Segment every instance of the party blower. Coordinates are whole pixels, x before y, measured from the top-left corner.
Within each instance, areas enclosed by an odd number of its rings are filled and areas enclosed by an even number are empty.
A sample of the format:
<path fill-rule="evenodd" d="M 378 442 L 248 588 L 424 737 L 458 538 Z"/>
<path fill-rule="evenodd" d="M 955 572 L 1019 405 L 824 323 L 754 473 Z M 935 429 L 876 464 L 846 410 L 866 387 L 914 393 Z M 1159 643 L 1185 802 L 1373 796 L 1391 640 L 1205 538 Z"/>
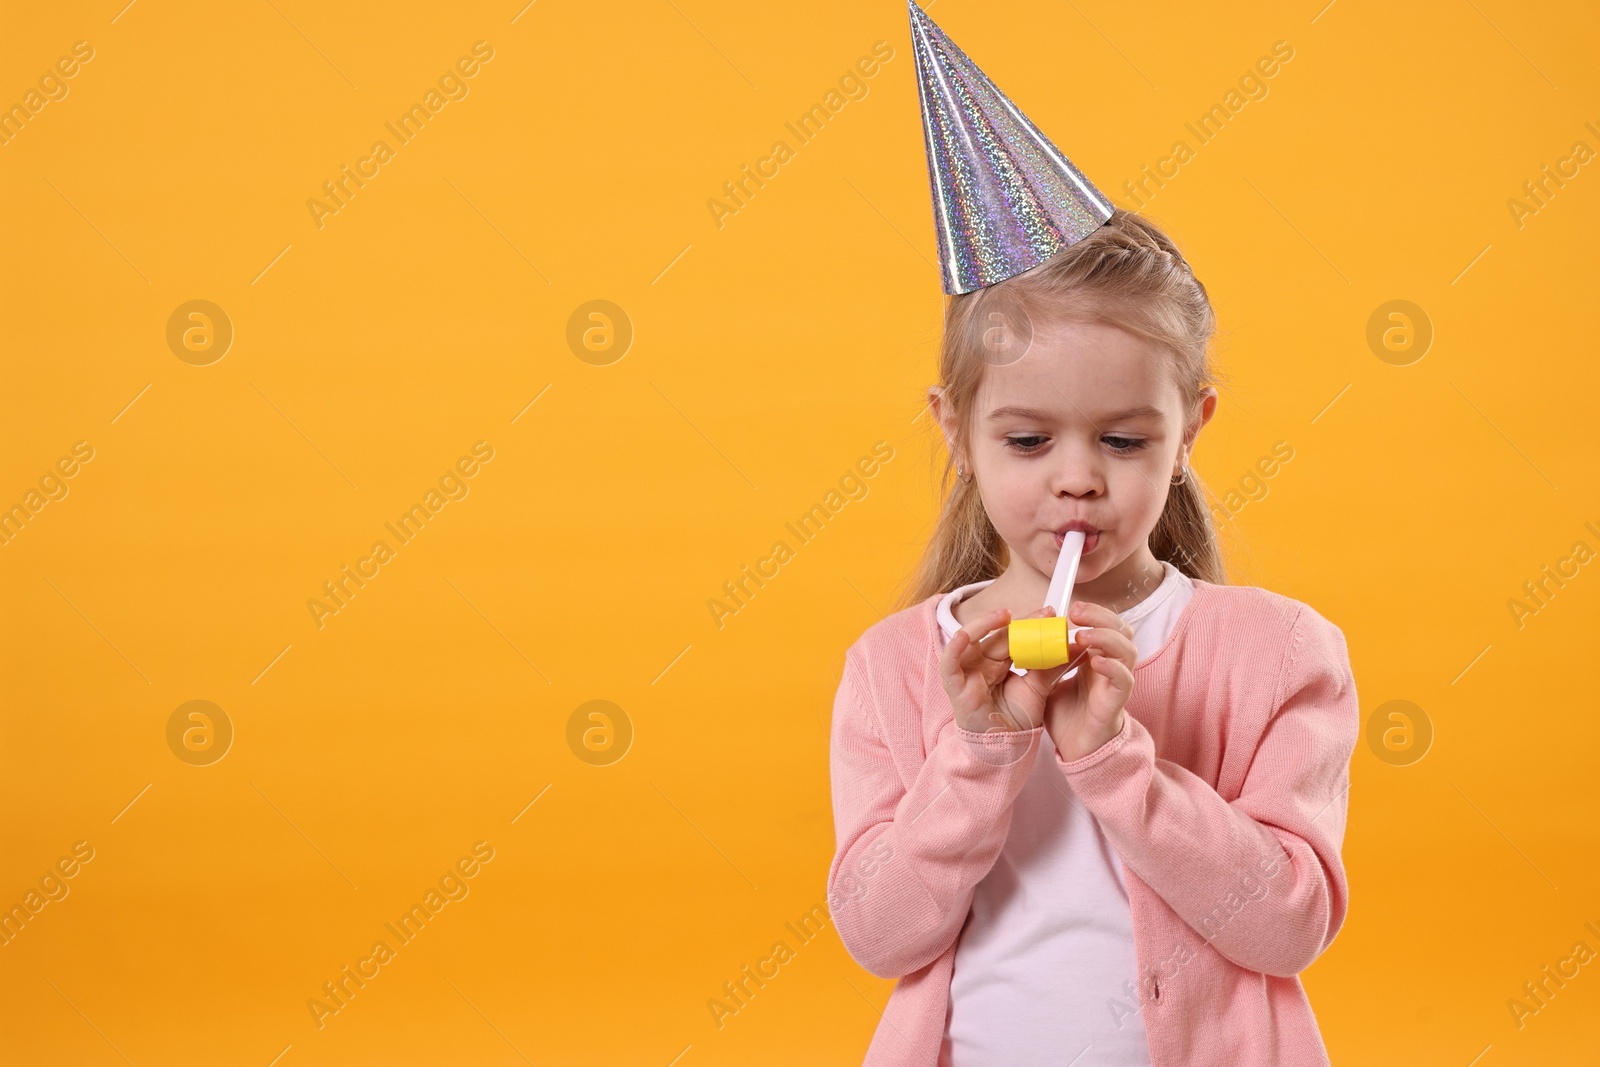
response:
<path fill-rule="evenodd" d="M 1071 637 L 1080 627 L 1069 627 L 1067 612 L 1086 535 L 1083 531 L 1073 530 L 1065 533 L 1062 547 L 1046 596 L 1045 605 L 1055 609 L 1054 616 L 1013 620 L 1008 627 L 1009 654 L 1014 664 L 1023 669 L 1042 669 L 1061 665 L 1069 662 L 1069 646 Z"/>

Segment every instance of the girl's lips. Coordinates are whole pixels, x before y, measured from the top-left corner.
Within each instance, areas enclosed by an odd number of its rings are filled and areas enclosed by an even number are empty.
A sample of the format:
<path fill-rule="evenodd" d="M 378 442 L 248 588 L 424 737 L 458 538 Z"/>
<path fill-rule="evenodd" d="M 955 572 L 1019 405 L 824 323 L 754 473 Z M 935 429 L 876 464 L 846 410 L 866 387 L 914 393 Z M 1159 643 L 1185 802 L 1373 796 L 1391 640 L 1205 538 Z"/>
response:
<path fill-rule="evenodd" d="M 1084 556 L 1091 552 L 1097 545 L 1100 533 L 1097 531 L 1086 534 L 1082 552 Z M 1059 549 L 1064 545 L 1064 535 L 1060 532 L 1053 534 L 1056 546 Z"/>

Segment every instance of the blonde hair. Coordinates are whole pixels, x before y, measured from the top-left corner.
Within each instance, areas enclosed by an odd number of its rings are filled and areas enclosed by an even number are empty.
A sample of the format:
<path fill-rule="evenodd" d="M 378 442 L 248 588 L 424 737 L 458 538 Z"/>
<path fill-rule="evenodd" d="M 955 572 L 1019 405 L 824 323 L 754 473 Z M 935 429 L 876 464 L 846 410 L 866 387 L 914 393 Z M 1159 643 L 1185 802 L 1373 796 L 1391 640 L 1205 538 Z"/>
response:
<path fill-rule="evenodd" d="M 999 576 L 1008 564 L 1008 549 L 985 513 L 975 481 L 964 482 L 953 475 L 954 455 L 968 451 L 973 412 L 984 369 L 983 332 L 992 308 L 1021 305 L 1035 321 L 1084 321 L 1108 323 L 1156 344 L 1171 355 L 1170 365 L 1183 402 L 1185 426 L 1197 414 L 1204 388 L 1228 380 L 1211 365 L 1207 352 L 1217 321 L 1204 287 L 1170 237 L 1152 221 L 1136 213 L 1116 208 L 1106 224 L 1037 267 L 988 287 L 950 297 L 946 305 L 940 364 L 944 403 L 957 416 L 956 447 L 945 457 L 940 490 L 943 500 L 937 525 L 899 608 L 908 607 L 956 587 Z M 1148 543 L 1153 554 L 1194 578 L 1225 585 L 1225 569 L 1204 488 L 1192 468 L 1183 483 L 1172 488 Z"/>

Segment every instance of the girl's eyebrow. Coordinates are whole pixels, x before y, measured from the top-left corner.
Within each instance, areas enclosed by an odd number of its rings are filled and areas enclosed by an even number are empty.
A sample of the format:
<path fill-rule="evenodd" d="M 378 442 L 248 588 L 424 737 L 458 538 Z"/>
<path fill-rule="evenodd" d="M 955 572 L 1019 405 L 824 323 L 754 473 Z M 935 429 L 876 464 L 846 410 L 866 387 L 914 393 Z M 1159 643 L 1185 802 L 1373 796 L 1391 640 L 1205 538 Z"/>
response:
<path fill-rule="evenodd" d="M 1022 406 L 1008 405 L 990 412 L 987 418 L 993 422 L 1010 417 L 1041 421 L 1048 421 L 1053 417 L 1050 413 Z M 1149 405 L 1142 405 L 1120 412 L 1111 413 L 1101 416 L 1101 421 L 1115 423 L 1140 418 L 1161 418 L 1165 415 L 1161 410 Z"/>

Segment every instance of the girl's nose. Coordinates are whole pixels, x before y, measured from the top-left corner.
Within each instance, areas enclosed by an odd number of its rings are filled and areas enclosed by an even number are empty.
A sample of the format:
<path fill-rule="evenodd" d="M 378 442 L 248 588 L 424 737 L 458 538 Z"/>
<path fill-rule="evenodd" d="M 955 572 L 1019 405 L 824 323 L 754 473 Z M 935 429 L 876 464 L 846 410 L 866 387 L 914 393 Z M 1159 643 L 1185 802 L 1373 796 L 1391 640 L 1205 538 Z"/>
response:
<path fill-rule="evenodd" d="M 1103 491 L 1103 483 L 1100 471 L 1092 456 L 1086 454 L 1079 448 L 1068 447 L 1057 450 L 1058 461 L 1052 473 L 1052 490 L 1055 495 L 1066 495 L 1076 497 L 1088 496 Z"/>

